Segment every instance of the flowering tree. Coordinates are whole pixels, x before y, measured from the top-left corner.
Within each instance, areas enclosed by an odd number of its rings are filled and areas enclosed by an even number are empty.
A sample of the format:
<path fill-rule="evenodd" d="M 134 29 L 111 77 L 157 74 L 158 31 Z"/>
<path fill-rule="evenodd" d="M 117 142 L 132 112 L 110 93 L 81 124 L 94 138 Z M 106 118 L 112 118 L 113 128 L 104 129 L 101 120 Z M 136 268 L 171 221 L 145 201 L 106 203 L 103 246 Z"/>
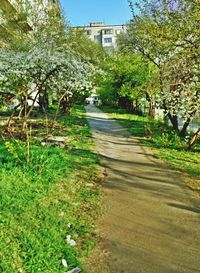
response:
<path fill-rule="evenodd" d="M 15 108 L 25 108 L 24 126 L 38 98 L 50 94 L 59 101 L 70 95 L 71 97 L 73 90 L 78 90 L 81 92 L 84 90 L 88 90 L 90 83 L 89 79 L 92 72 L 93 68 L 90 64 L 83 62 L 68 49 L 68 51 L 62 52 L 54 50 L 50 43 L 43 46 L 38 45 L 27 51 L 18 52 L 8 49 L 0 49 L 0 72 L 1 94 L 9 97 L 12 99 L 19 99 L 19 105 Z M 32 99 L 32 103 L 27 109 L 27 101 Z"/>
<path fill-rule="evenodd" d="M 81 96 L 86 93 L 91 87 L 91 77 L 94 72 L 94 67 L 89 59 L 82 56 L 78 50 L 78 41 L 70 40 L 71 35 L 68 26 L 65 22 L 63 17 L 58 10 L 51 6 L 44 7 L 36 5 L 25 6 L 21 5 L 26 18 L 31 18 L 32 30 L 20 40 L 20 43 L 11 43 L 8 47 L 0 49 L 0 93 L 6 103 L 14 100 L 18 102 L 8 122 L 9 127 L 16 110 L 19 109 L 19 117 L 23 116 L 23 130 L 27 121 L 36 103 L 39 103 L 41 110 L 45 111 L 48 106 L 49 97 L 51 96 L 52 100 L 57 101 L 59 107 L 62 104 L 64 112 L 68 110 L 74 97 Z M 43 16 L 41 17 L 37 9 L 42 7 Z"/>
<path fill-rule="evenodd" d="M 159 106 L 164 109 L 166 115 L 172 123 L 174 129 L 183 137 L 191 121 L 199 109 L 200 98 L 199 57 L 200 50 L 199 35 L 199 16 L 200 7 L 196 1 L 180 0 L 181 1 L 164 0 L 160 1 L 152 0 L 142 0 L 135 8 L 131 0 L 129 1 L 133 14 L 133 18 L 128 27 L 127 33 L 123 34 L 119 40 L 121 47 L 140 54 L 154 65 L 158 72 L 158 76 L 157 80 L 160 86 L 160 90 L 156 100 Z M 184 125 L 180 129 L 179 124 L 180 117 L 184 120 Z"/>

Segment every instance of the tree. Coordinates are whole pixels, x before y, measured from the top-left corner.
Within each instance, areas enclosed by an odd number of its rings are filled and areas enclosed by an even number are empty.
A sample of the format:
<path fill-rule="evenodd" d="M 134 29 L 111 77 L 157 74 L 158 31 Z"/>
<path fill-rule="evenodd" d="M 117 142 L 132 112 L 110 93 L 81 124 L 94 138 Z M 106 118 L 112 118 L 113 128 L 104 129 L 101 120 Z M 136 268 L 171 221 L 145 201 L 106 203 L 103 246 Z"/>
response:
<path fill-rule="evenodd" d="M 196 1 L 190 1 L 186 0 L 174 1 L 167 0 L 157 1 L 144 0 L 137 4 L 137 13 L 133 4 L 130 0 L 129 2 L 133 13 L 133 18 L 130 22 L 126 33 L 121 35 L 119 42 L 120 47 L 129 51 L 138 53 L 154 65 L 158 72 L 157 80 L 159 84 L 159 96 L 157 96 L 157 102 L 171 122 L 174 130 L 178 132 L 180 136 L 184 136 L 189 125 L 192 119 L 198 111 L 198 106 L 200 101 L 199 82 L 199 16 L 199 6 Z M 185 121 L 183 127 L 179 130 L 179 118 Z"/>
<path fill-rule="evenodd" d="M 148 81 L 150 86 L 150 75 L 154 74 L 153 68 L 144 58 L 137 54 L 123 53 L 117 52 L 111 56 L 109 60 L 105 63 L 104 68 L 105 74 L 103 74 L 99 81 L 100 88 L 99 92 L 102 100 L 104 102 L 116 104 L 127 109 L 132 112 L 141 112 L 141 105 L 144 101 L 148 102 L 152 106 L 154 102 L 154 98 L 156 90 L 155 86 L 152 85 L 152 89 L 147 88 L 147 83 Z M 152 81 L 153 75 L 151 78 L 151 84 L 153 83 Z"/>
<path fill-rule="evenodd" d="M 81 30 L 71 28 L 68 33 L 68 40 L 67 38 L 68 43 L 73 51 L 77 54 L 84 60 L 86 60 L 94 65 L 98 67 L 101 66 L 102 61 L 106 60 L 107 56 L 106 52 L 98 42 L 91 41 L 83 31 Z"/>
<path fill-rule="evenodd" d="M 30 34 L 22 40 L 20 45 L 16 45 L 16 47 L 4 48 L 0 48 L 0 90 L 2 95 L 10 100 L 17 99 L 19 103 L 14 110 L 8 122 L 8 129 L 16 110 L 20 109 L 20 115 L 24 113 L 23 122 L 23 129 L 25 129 L 27 121 L 37 100 L 40 103 L 41 109 L 45 110 L 48 106 L 49 95 L 56 100 L 59 106 L 62 104 L 63 110 L 67 110 L 71 103 L 70 101 L 74 93 L 82 94 L 88 91 L 91 86 L 90 78 L 94 72 L 94 67 L 89 61 L 85 59 L 73 49 L 73 44 L 69 42 L 69 28 L 64 22 L 62 17 L 56 15 L 49 18 L 44 24 L 40 22 Z M 32 101 L 31 106 L 26 102 Z"/>

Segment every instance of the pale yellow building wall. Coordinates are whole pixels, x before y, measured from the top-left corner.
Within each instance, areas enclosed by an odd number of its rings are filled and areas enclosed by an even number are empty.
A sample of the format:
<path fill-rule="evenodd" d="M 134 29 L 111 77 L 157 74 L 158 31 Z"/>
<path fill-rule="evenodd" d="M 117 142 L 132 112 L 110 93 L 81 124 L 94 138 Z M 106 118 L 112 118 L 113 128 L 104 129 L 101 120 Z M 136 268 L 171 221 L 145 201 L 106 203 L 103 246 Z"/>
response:
<path fill-rule="evenodd" d="M 114 48 L 118 45 L 116 43 L 117 37 L 121 32 L 125 32 L 126 30 L 126 26 L 124 25 L 105 25 L 101 23 L 92 23 L 88 26 L 83 26 L 73 28 L 76 29 L 83 30 L 88 37 L 89 38 L 93 41 L 97 41 L 100 42 L 103 47 L 109 47 Z"/>

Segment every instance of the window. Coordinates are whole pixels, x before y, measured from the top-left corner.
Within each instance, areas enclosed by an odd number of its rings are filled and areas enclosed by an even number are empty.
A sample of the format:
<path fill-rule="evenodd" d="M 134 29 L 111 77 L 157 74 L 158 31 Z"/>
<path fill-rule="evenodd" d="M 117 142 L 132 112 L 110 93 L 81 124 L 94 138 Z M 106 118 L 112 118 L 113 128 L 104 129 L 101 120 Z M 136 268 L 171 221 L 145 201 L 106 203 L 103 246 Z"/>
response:
<path fill-rule="evenodd" d="M 112 34 L 112 29 L 105 29 L 104 32 L 105 35 L 110 34 Z"/>
<path fill-rule="evenodd" d="M 91 35 L 91 30 L 86 30 L 86 35 L 89 35 L 87 36 Z"/>
<path fill-rule="evenodd" d="M 112 43 L 112 38 L 104 38 L 104 43 Z"/>
<path fill-rule="evenodd" d="M 94 40 L 100 42 L 101 42 L 101 36 L 99 35 L 94 35 Z"/>

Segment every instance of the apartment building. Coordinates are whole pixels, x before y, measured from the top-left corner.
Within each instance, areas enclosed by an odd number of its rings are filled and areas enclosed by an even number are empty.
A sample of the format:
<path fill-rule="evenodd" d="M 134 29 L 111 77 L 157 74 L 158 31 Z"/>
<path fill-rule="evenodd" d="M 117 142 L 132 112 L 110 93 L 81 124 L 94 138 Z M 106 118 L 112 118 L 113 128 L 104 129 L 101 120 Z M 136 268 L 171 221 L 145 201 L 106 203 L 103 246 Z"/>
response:
<path fill-rule="evenodd" d="M 82 26 L 74 27 L 74 29 L 80 30 L 84 31 L 87 36 L 93 41 L 97 41 L 98 42 L 107 50 L 112 49 L 117 47 L 117 42 L 116 44 L 117 37 L 119 34 L 126 31 L 126 25 L 105 25 L 104 23 L 98 22 L 94 22 L 96 23 L 91 23 L 87 26 Z"/>

